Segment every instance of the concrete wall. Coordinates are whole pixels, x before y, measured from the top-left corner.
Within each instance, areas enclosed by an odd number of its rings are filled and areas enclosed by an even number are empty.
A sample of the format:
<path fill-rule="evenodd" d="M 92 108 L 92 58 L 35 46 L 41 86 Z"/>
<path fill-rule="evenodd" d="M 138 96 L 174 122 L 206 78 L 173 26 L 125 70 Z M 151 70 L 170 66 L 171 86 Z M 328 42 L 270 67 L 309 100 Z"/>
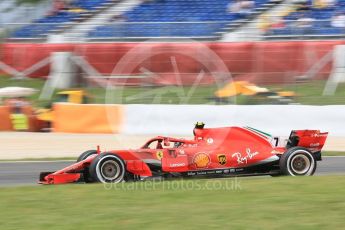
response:
<path fill-rule="evenodd" d="M 314 106 L 292 105 L 259 105 L 255 106 L 231 105 L 218 106 L 216 105 L 126 105 L 124 108 L 124 121 L 122 133 L 129 134 L 170 134 L 191 135 L 194 125 L 197 121 L 201 121 L 205 122 L 207 127 L 230 126 L 250 126 L 270 133 L 274 135 L 287 136 L 292 129 L 319 129 L 322 131 L 328 131 L 333 136 L 345 136 L 345 106 L 341 105 L 331 106 Z"/>

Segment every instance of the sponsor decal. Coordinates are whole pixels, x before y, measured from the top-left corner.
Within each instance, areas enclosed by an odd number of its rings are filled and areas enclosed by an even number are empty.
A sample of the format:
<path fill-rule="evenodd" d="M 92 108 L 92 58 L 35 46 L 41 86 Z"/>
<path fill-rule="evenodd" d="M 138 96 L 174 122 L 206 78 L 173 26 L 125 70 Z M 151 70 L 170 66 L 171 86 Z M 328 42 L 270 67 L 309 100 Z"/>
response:
<path fill-rule="evenodd" d="M 184 167 L 185 165 L 185 163 L 174 163 L 169 165 L 171 166 L 169 167 Z"/>
<path fill-rule="evenodd" d="M 320 143 L 312 143 L 311 142 L 310 147 L 316 147 L 320 146 Z"/>
<path fill-rule="evenodd" d="M 224 154 L 218 154 L 217 157 L 218 161 L 220 165 L 225 165 L 227 161 L 226 155 Z"/>
<path fill-rule="evenodd" d="M 157 159 L 161 160 L 162 159 L 164 155 L 163 151 L 157 151 L 156 154 Z"/>
<path fill-rule="evenodd" d="M 208 144 L 211 144 L 215 141 L 211 138 L 208 138 L 207 141 Z"/>
<path fill-rule="evenodd" d="M 196 176 L 213 175 L 220 175 L 233 173 L 245 171 L 244 170 L 243 168 L 234 169 L 236 168 L 227 168 L 229 169 L 219 170 L 211 170 L 195 171 L 191 171 L 187 172 L 187 176 Z"/>
<path fill-rule="evenodd" d="M 279 151 L 275 150 L 273 150 L 272 149 L 271 154 L 283 154 L 284 152 Z"/>
<path fill-rule="evenodd" d="M 259 154 L 258 152 L 251 152 L 250 148 L 247 148 L 246 151 L 246 155 L 242 156 L 243 155 L 239 152 L 232 154 L 232 157 L 235 158 L 236 158 L 238 164 L 246 164 L 249 162 L 247 161 L 251 159 L 255 156 Z"/>
<path fill-rule="evenodd" d="M 209 165 L 210 161 L 210 157 L 205 153 L 199 153 L 194 156 L 193 162 L 196 166 L 198 168 L 205 168 Z"/>

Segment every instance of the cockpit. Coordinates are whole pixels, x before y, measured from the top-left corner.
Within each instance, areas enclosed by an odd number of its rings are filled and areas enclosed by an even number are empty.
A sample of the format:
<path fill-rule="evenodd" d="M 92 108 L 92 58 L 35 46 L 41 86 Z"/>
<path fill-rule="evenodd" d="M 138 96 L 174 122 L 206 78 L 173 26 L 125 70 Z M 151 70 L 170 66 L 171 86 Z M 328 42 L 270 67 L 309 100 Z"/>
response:
<path fill-rule="evenodd" d="M 169 138 L 156 138 L 148 141 L 142 148 L 143 149 L 165 149 L 178 148 L 182 146 L 183 146 L 184 143 L 182 141 L 174 140 L 169 140 Z"/>

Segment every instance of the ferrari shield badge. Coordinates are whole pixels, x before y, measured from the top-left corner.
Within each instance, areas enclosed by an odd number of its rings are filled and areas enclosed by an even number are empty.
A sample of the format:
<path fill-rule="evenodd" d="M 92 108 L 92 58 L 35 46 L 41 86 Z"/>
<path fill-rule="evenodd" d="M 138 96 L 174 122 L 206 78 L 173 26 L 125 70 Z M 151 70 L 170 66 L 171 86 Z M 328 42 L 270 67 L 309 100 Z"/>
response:
<path fill-rule="evenodd" d="M 222 154 L 218 154 L 217 157 L 218 161 L 220 165 L 225 165 L 227 161 L 226 155 Z"/>
<path fill-rule="evenodd" d="M 157 151 L 156 156 L 158 160 L 161 160 L 163 157 L 163 151 Z"/>

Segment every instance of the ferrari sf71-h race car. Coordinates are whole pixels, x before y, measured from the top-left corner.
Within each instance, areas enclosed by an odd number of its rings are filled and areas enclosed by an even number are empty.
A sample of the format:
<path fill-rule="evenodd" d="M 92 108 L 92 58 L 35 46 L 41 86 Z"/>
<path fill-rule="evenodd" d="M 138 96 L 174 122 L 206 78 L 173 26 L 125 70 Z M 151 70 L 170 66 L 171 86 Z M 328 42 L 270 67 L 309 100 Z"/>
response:
<path fill-rule="evenodd" d="M 55 172 L 41 172 L 39 184 L 58 184 L 76 182 L 91 182 L 118 183 L 124 181 L 134 181 L 157 177 L 164 178 L 204 176 L 209 177 L 249 175 L 270 175 L 313 176 L 317 166 L 317 161 L 321 161 L 321 150 L 329 133 L 322 133 L 317 130 L 296 130 L 292 131 L 287 141 L 283 141 L 279 138 L 249 127 L 236 127 L 204 128 L 204 123 L 197 123 L 194 129 L 194 140 L 158 136 L 150 140 L 139 149 L 133 150 L 117 150 L 102 152 L 98 149 L 86 151 L 80 155 L 76 163 Z"/>

